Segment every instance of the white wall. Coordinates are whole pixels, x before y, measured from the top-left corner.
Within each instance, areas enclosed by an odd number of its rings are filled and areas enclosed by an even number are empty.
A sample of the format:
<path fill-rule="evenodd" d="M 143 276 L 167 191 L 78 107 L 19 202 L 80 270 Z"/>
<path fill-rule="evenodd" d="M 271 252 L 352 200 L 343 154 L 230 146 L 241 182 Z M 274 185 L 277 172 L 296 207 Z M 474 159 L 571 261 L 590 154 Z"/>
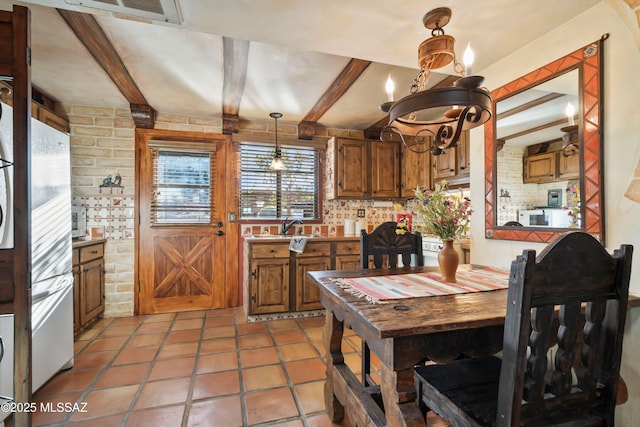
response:
<path fill-rule="evenodd" d="M 639 28 L 630 29 L 626 23 L 610 5 L 620 1 L 608 1 L 597 5 L 570 21 L 481 72 L 486 77 L 485 86 L 491 89 L 499 87 L 570 52 L 599 39 L 605 32 L 611 35 L 605 43 L 604 122 L 604 147 L 605 223 L 607 248 L 614 249 L 625 243 L 633 244 L 636 250 L 631 279 L 631 292 L 640 296 L 640 205 L 625 198 L 624 194 L 640 158 L 640 107 L 637 101 L 640 97 L 640 83 L 637 78 L 640 68 L 640 54 L 632 33 Z M 473 166 L 471 170 L 471 197 L 474 209 L 471 226 L 473 263 L 496 266 L 508 269 L 511 261 L 525 249 L 541 250 L 545 245 L 523 242 L 490 240 L 484 238 L 484 180 L 482 163 L 484 158 L 483 130 L 479 128 L 472 131 L 471 157 Z M 616 417 L 619 426 L 637 427 L 640 417 L 640 350 L 640 309 L 633 309 L 628 317 L 624 345 L 622 375 L 628 386 L 630 397 L 626 404 L 618 407 Z"/>

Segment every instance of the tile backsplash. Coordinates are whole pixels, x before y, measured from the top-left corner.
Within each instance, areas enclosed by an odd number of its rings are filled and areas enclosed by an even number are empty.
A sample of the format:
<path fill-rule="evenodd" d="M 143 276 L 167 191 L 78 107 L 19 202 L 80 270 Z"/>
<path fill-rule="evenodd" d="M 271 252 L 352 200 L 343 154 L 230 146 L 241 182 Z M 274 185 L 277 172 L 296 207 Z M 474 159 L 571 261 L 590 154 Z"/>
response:
<path fill-rule="evenodd" d="M 104 230 L 104 238 L 112 240 L 117 240 L 130 239 L 134 237 L 134 197 L 130 196 L 72 196 L 72 205 L 85 207 L 87 211 L 87 231 L 90 236 L 92 227 L 102 227 Z"/>

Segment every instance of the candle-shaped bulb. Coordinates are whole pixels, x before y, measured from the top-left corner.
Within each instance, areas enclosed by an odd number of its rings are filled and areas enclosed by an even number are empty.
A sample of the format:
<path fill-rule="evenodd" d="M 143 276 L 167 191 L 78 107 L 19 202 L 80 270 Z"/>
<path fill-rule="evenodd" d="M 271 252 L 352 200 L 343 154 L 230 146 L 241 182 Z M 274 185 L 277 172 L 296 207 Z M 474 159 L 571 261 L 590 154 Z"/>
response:
<path fill-rule="evenodd" d="M 385 87 L 389 102 L 393 102 L 394 98 L 394 92 L 395 86 L 393 81 L 389 73 L 386 83 Z"/>
<path fill-rule="evenodd" d="M 474 61 L 474 54 L 471 48 L 470 47 L 470 43 L 469 43 L 466 48 L 463 55 L 463 64 L 464 62 L 466 76 L 470 76 L 472 72 L 472 65 Z"/>
<path fill-rule="evenodd" d="M 569 102 L 566 107 L 565 112 L 567 116 L 569 119 L 569 123 L 570 125 L 574 125 L 575 124 L 574 119 L 575 109 L 571 103 L 572 102 Z"/>

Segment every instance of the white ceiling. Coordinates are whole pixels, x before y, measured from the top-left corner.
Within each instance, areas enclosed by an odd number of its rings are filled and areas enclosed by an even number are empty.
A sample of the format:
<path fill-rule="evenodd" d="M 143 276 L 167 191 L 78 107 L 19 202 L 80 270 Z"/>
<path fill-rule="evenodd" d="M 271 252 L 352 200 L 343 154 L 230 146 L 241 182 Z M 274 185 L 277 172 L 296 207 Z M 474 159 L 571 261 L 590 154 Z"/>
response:
<path fill-rule="evenodd" d="M 458 58 L 469 41 L 475 52 L 474 70 L 480 70 L 570 19 L 602 0 L 486 0 L 482 1 L 444 0 L 438 2 L 374 0 L 259 0 L 175 0 L 183 21 L 177 25 L 116 17 L 111 13 L 69 5 L 63 0 L 36 0 L 25 2 L 0 1 L 0 9 L 10 10 L 14 3 L 28 6 L 32 13 L 32 79 L 34 87 L 55 100 L 63 103 L 128 108 L 129 104 L 109 77 L 95 61 L 52 6 L 89 13 L 96 13 L 99 23 L 112 41 L 130 73 L 150 105 L 158 112 L 206 117 L 222 117 L 223 36 L 251 41 L 246 81 L 239 114 L 242 119 L 269 120 L 268 112 L 281 111 L 284 123 L 298 123 L 308 113 L 351 58 L 373 61 L 353 86 L 317 123 L 328 127 L 366 129 L 385 116 L 377 106 L 387 98 L 383 86 L 390 72 L 396 84 L 396 99 L 408 93 L 409 85 L 417 70 L 417 46 L 431 34 L 422 24 L 422 15 L 435 7 L 449 6 L 454 15 L 444 30 L 455 37 Z M 440 71 L 454 75 L 450 67 Z M 433 82 L 443 77 L 435 75 Z"/>

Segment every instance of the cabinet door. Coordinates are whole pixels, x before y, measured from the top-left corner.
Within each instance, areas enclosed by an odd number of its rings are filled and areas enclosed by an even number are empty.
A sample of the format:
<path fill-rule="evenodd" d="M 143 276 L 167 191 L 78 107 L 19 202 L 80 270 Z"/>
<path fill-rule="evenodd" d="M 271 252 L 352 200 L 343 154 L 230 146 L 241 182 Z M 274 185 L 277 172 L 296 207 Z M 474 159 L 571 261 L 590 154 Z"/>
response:
<path fill-rule="evenodd" d="M 550 153 L 547 153 L 529 156 L 524 158 L 523 167 L 524 168 L 523 175 L 523 179 L 524 183 L 548 182 L 553 181 L 556 177 L 556 155 L 555 151 Z"/>
<path fill-rule="evenodd" d="M 470 174 L 470 156 L 469 135 L 469 131 L 462 132 L 458 142 L 457 153 L 458 162 L 457 165 L 457 175 L 466 175 Z"/>
<path fill-rule="evenodd" d="M 437 156 L 432 156 L 433 163 L 432 176 L 432 184 L 434 185 L 442 180 L 456 175 L 456 169 L 457 151 L 454 149 L 450 149 Z"/>
<path fill-rule="evenodd" d="M 400 193 L 400 144 L 395 142 L 383 142 L 369 142 L 371 153 L 371 196 L 374 198 L 380 198 L 399 197 Z"/>
<path fill-rule="evenodd" d="M 104 312 L 104 260 L 101 258 L 80 265 L 81 272 L 80 289 L 80 319 L 81 325 L 84 325 Z"/>
<path fill-rule="evenodd" d="M 330 257 L 310 257 L 308 258 L 298 258 L 296 261 L 296 311 L 319 309 L 323 308 L 320 302 L 320 293 L 318 288 L 314 281 L 307 276 L 307 272 L 330 270 Z"/>
<path fill-rule="evenodd" d="M 251 314 L 259 314 L 283 312 L 289 311 L 289 258 L 275 258 L 273 259 L 252 259 L 250 270 L 250 308 Z"/>
<path fill-rule="evenodd" d="M 340 255 L 335 257 L 335 270 L 360 270 L 360 255 Z"/>
<path fill-rule="evenodd" d="M 366 141 L 360 140 L 339 139 L 337 144 L 336 167 L 337 193 L 337 197 L 351 197 L 362 198 L 366 197 L 368 192 L 367 181 L 367 158 Z"/>
<path fill-rule="evenodd" d="M 565 157 L 561 151 L 558 155 L 559 164 L 558 167 L 558 172 L 559 178 L 563 179 L 579 179 L 580 167 L 580 157 L 578 153 L 570 157 Z"/>
<path fill-rule="evenodd" d="M 401 165 L 402 179 L 400 193 L 400 197 L 406 197 L 413 198 L 416 187 L 431 187 L 430 176 L 430 162 L 431 156 L 429 152 L 419 153 L 414 152 L 405 148 L 402 150 Z"/>

